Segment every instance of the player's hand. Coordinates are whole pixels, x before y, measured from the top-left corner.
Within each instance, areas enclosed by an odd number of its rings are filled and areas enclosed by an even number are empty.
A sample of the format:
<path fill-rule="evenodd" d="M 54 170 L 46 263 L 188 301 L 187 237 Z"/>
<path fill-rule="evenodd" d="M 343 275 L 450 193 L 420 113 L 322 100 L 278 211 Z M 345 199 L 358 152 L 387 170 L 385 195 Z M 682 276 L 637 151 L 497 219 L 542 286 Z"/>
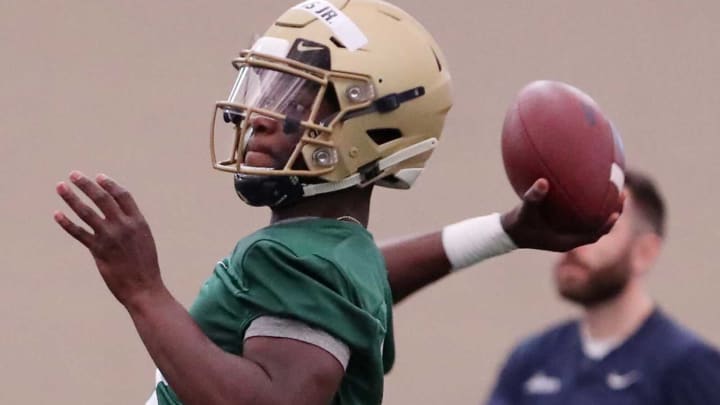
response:
<path fill-rule="evenodd" d="M 618 203 L 619 210 L 611 215 L 601 228 L 592 232 L 570 232 L 556 230 L 540 213 L 539 207 L 549 191 L 549 182 L 542 178 L 536 181 L 523 197 L 522 203 L 510 211 L 501 216 L 501 222 L 506 232 L 517 246 L 521 248 L 530 248 L 554 251 L 567 251 L 582 245 L 593 243 L 608 232 L 619 218 L 626 194 L 621 192 Z"/>
<path fill-rule="evenodd" d="M 149 226 L 137 206 L 131 194 L 117 183 L 104 175 L 98 175 L 94 181 L 74 170 L 70 175 L 70 181 L 82 191 L 96 206 L 102 215 L 82 201 L 68 184 L 60 181 L 55 190 L 74 212 L 92 229 L 92 233 L 71 221 L 66 215 L 59 211 L 54 212 L 54 219 L 67 233 L 88 248 L 105 283 L 117 299 L 127 307 L 134 299 L 164 288 L 160 275 L 156 247 Z"/>

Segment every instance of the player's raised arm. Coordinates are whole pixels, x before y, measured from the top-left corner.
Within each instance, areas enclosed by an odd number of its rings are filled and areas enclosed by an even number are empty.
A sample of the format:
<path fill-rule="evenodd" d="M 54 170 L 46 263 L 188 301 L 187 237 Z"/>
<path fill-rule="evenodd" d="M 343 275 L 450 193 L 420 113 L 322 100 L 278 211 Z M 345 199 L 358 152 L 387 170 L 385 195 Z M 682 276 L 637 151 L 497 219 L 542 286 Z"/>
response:
<path fill-rule="evenodd" d="M 566 251 L 595 241 L 608 232 L 619 216 L 624 199 L 622 192 L 624 157 L 622 142 L 618 133 L 593 100 L 580 90 L 562 82 L 536 81 L 523 88 L 507 110 L 502 132 L 502 155 L 510 183 L 522 199 L 522 203 L 506 213 L 474 218 L 450 225 L 440 231 L 381 245 L 387 264 L 391 288 L 395 303 L 417 290 L 457 270 L 494 256 L 506 253 L 518 247 L 557 251 Z"/>
<path fill-rule="evenodd" d="M 241 404 L 245 403 L 276 404 L 307 404 L 328 403 L 335 394 L 344 374 L 343 366 L 326 351 L 316 346 L 290 339 L 255 337 L 248 340 L 242 357 L 222 350 L 204 334 L 186 310 L 169 292 L 161 279 L 155 245 L 149 226 L 129 192 L 108 177 L 99 174 L 95 182 L 78 172 L 72 172 L 70 179 L 95 205 L 99 212 L 83 202 L 67 183 L 61 182 L 57 187 L 57 192 L 73 211 L 92 229 L 92 234 L 59 211 L 54 214 L 55 221 L 70 235 L 88 248 L 104 281 L 113 294 L 127 309 L 145 346 L 164 377 L 172 386 L 184 404 Z"/>
<path fill-rule="evenodd" d="M 447 226 L 440 230 L 417 236 L 387 242 L 380 245 L 388 270 L 388 276 L 395 304 L 414 292 L 450 274 L 455 270 L 463 269 L 486 259 L 507 253 L 517 248 L 529 248 L 553 251 L 566 251 L 578 246 L 594 242 L 610 230 L 619 216 L 619 212 L 613 213 L 602 228 L 592 231 L 564 231 L 555 229 L 540 213 L 540 205 L 549 191 L 549 182 L 540 178 L 526 193 L 521 204 L 502 215 L 496 214 L 469 219 Z M 621 195 L 620 207 L 625 195 Z"/>

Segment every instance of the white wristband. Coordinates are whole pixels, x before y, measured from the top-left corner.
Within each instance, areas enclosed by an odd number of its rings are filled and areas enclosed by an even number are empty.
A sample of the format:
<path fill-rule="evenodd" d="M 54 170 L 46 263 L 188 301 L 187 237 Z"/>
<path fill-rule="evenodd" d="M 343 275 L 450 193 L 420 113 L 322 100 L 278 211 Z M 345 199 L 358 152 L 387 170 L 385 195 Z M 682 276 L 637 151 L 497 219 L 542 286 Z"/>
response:
<path fill-rule="evenodd" d="M 457 270 L 467 267 L 483 260 L 509 252 L 517 248 L 517 247 L 504 230 L 500 221 L 500 214 L 495 213 L 490 215 L 468 219 L 445 227 L 442 232 L 442 241 L 445 252 L 453 270 Z"/>

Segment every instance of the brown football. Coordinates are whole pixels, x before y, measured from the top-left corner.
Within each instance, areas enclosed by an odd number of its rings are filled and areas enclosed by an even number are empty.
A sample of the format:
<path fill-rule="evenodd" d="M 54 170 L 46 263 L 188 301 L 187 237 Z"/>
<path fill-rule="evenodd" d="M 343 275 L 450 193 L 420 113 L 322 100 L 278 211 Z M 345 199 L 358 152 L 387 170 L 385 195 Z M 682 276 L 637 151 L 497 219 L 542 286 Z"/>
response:
<path fill-rule="evenodd" d="M 506 173 L 516 193 L 521 197 L 538 178 L 547 178 L 550 184 L 550 191 L 541 206 L 541 212 L 554 228 L 571 231 L 587 231 L 597 229 L 602 226 L 613 212 L 617 211 L 618 195 L 623 186 L 624 178 L 624 153 L 620 136 L 592 98 L 577 88 L 563 82 L 543 80 L 530 83 L 521 90 L 507 111 L 502 132 L 502 154 Z"/>

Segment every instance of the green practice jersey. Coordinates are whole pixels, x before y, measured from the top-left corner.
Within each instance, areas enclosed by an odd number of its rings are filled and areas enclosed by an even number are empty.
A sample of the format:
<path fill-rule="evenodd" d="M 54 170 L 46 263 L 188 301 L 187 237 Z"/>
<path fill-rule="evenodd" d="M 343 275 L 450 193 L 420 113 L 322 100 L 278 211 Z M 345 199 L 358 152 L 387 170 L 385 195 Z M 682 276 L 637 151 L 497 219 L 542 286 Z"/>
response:
<path fill-rule="evenodd" d="M 332 404 L 379 404 L 382 400 L 384 374 L 390 369 L 394 360 L 394 346 L 392 324 L 392 300 L 383 257 L 369 233 L 359 225 L 330 219 L 308 218 L 279 223 L 262 229 L 239 241 L 231 255 L 216 264 L 213 274 L 205 283 L 189 312 L 208 337 L 224 350 L 242 356 L 245 332 L 252 321 L 262 316 L 273 316 L 297 320 L 328 333 L 348 346 L 351 353 L 344 378 Z M 162 381 L 157 384 L 154 400 L 161 405 L 181 403 L 170 388 Z"/>

